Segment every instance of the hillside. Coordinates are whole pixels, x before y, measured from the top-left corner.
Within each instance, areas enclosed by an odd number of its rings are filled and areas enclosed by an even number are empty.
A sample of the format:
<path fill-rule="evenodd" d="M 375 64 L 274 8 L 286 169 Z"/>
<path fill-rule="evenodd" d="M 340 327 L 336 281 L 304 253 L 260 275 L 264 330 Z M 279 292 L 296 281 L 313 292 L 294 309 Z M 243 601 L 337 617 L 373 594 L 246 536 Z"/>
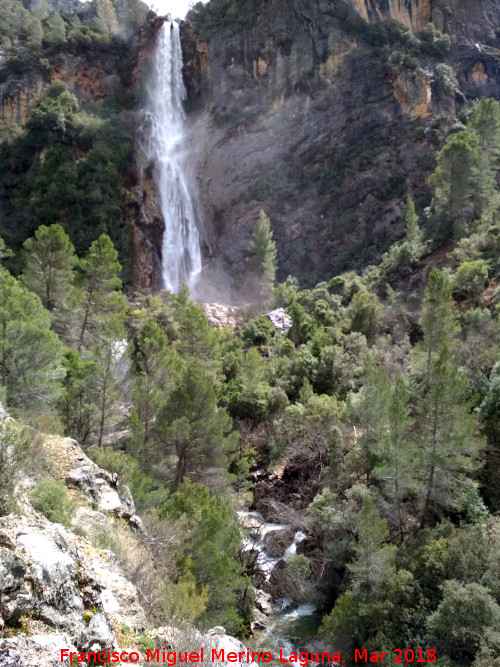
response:
<path fill-rule="evenodd" d="M 154 16 L 141 3 L 98 0 L 78 6 L 41 1 L 27 10 L 14 0 L 0 0 L 0 133 L 0 665 L 60 664 L 58 649 L 195 650 L 200 645 L 273 652 L 331 652 L 329 663 L 356 664 L 357 650 L 396 658 L 399 649 L 407 664 L 432 663 L 440 667 L 497 667 L 500 660 L 500 198 L 499 3 L 492 1 L 215 0 L 193 8 L 181 24 Z"/>

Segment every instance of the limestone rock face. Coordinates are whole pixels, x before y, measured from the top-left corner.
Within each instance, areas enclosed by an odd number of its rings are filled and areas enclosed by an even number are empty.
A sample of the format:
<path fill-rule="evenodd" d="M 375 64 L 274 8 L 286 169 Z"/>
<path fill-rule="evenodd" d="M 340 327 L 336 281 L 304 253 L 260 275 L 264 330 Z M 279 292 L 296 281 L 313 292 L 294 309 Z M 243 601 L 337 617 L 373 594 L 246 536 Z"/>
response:
<path fill-rule="evenodd" d="M 288 331 L 293 325 L 292 319 L 286 312 L 283 308 L 278 308 L 266 314 L 266 317 L 270 320 L 274 327 L 280 331 L 284 336 Z"/>
<path fill-rule="evenodd" d="M 60 651 L 65 649 L 71 652 L 76 652 L 77 648 L 71 643 L 67 634 L 59 633 L 44 635 L 21 635 L 17 637 L 5 639 L 0 639 L 0 664 L 4 667 L 39 667 L 42 665 L 45 667 L 57 667 L 61 665 L 60 655 Z"/>
<path fill-rule="evenodd" d="M 390 71 L 390 78 L 393 88 L 393 94 L 399 105 L 402 112 L 412 119 L 427 117 L 430 113 L 432 97 L 432 88 L 428 77 L 422 72 L 409 71 L 403 68 L 392 68 Z"/>
<path fill-rule="evenodd" d="M 60 79 L 67 83 L 71 91 L 76 93 L 80 103 L 97 102 L 113 95 L 120 87 L 120 79 L 117 73 L 118 59 L 114 57 L 95 59 L 91 63 L 87 57 L 62 51 L 52 57 L 50 74 L 45 77 L 39 72 L 32 72 L 21 75 L 10 75 L 0 85 L 0 140 L 6 139 L 12 126 L 21 126 L 27 121 L 32 110 L 41 98 L 45 87 L 49 80 Z"/>
<path fill-rule="evenodd" d="M 365 20 L 370 21 L 376 20 L 382 18 L 391 18 L 415 31 L 421 30 L 431 20 L 432 6 L 431 0 L 350 0 L 355 9 Z"/>
<path fill-rule="evenodd" d="M 23 517 L 8 516 L 0 518 L 0 613 L 5 622 L 29 614 L 52 627 L 70 632 L 75 638 L 75 643 L 84 650 L 90 650 L 93 646 L 103 648 L 117 645 L 110 621 L 104 614 L 101 596 L 104 581 L 97 579 L 88 561 L 78 547 L 76 542 L 62 526 L 53 524 L 41 517 L 30 519 Z"/>
<path fill-rule="evenodd" d="M 278 250 L 279 280 L 291 274 L 313 284 L 352 265 L 362 267 L 376 260 L 389 243 L 404 232 L 404 197 L 410 193 L 421 207 L 427 205 L 431 195 L 427 180 L 435 164 L 428 157 L 440 148 L 456 121 L 457 106 L 455 89 L 440 90 L 435 70 L 440 58 L 419 54 L 420 66 L 395 66 L 390 57 L 391 47 L 377 48 L 363 37 L 362 31 L 335 13 L 336 4 L 326 0 L 272 0 L 251 28 L 211 34 L 207 42 L 198 42 L 192 26 L 186 23 L 183 33 L 185 72 L 190 96 L 188 104 L 202 204 L 202 233 L 207 268 L 231 274 L 236 287 L 247 270 L 245 261 L 253 228 L 262 207 L 269 216 Z M 390 17 L 419 32 L 432 19 L 437 28 L 450 34 L 452 51 L 442 58 L 451 69 L 459 90 L 466 95 L 499 95 L 500 40 L 495 31 L 500 22 L 500 3 L 492 0 L 349 0 L 353 12 L 372 22 Z"/>
<path fill-rule="evenodd" d="M 24 77 L 17 77 L 9 78 L 0 84 L 0 140 L 7 138 L 11 127 L 23 125 L 27 120 L 32 110 L 41 97 L 44 86 L 43 78 L 41 74 L 31 74 Z"/>
<path fill-rule="evenodd" d="M 48 472 L 66 481 L 68 492 L 78 504 L 70 525 L 75 532 L 45 518 L 31 504 L 28 490 L 34 487 L 35 479 L 25 478 L 18 487 L 19 503 L 24 515 L 11 515 L 0 517 L 0 632 L 0 666 L 5 667 L 54 667 L 60 663 L 60 649 L 86 652 L 107 649 L 128 649 L 132 646 L 141 653 L 140 664 L 146 663 L 138 638 L 145 633 L 166 647 L 191 651 L 201 646 L 240 651 L 245 649 L 239 641 L 227 635 L 223 628 L 214 628 L 203 635 L 192 627 L 149 627 L 140 592 L 126 574 L 146 565 L 155 568 L 147 548 L 132 534 L 142 530 L 141 522 L 135 515 L 134 503 L 126 487 L 122 486 L 116 476 L 93 463 L 72 439 L 43 434 L 37 442 Z M 126 550 L 126 569 L 113 552 L 97 545 L 93 534 L 96 530 L 106 537 L 106 543 L 112 543 L 115 532 L 122 550 Z"/>

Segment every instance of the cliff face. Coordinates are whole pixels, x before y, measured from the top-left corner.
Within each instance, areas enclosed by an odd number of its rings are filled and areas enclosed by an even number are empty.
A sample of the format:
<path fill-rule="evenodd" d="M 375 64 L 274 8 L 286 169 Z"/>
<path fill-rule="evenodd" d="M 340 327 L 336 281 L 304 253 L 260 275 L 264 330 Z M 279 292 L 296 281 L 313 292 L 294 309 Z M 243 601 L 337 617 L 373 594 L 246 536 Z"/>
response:
<path fill-rule="evenodd" d="M 30 113 L 40 98 L 44 87 L 44 82 L 42 74 L 33 74 L 20 78 L 10 78 L 5 82 L 0 84 L 0 141 L 7 138 L 13 126 L 20 126 L 24 124 L 28 118 Z"/>
<path fill-rule="evenodd" d="M 430 0 L 351 0 L 353 6 L 356 10 L 365 20 L 370 21 L 387 18 L 391 18 L 397 21 L 415 31 L 421 30 L 431 19 L 432 8 Z"/>
<path fill-rule="evenodd" d="M 350 6 L 325 0 L 275 0 L 250 28 L 236 31 L 224 29 L 213 31 L 206 42 L 199 42 L 191 25 L 185 25 L 183 39 L 199 185 L 204 212 L 203 233 L 207 260 L 211 269 L 241 275 L 253 225 L 262 207 L 270 216 L 278 247 L 281 279 L 290 273 L 313 281 L 351 265 L 366 265 L 402 231 L 402 204 L 408 192 L 414 196 L 420 209 L 429 203 L 430 193 L 426 180 L 433 167 L 433 155 L 457 120 L 461 94 L 499 96 L 500 41 L 494 30 L 500 20 L 500 5 L 494 0 L 412 0 L 351 0 Z M 417 31 L 432 20 L 438 29 L 450 33 L 451 51 L 443 57 L 419 51 L 417 62 L 408 61 L 406 43 L 380 39 L 376 31 L 366 32 L 358 16 L 373 22 L 390 17 Z M 437 67 L 444 60 L 454 72 Z"/>
<path fill-rule="evenodd" d="M 158 628 L 149 626 L 146 608 L 151 603 L 135 583 L 139 572 L 149 572 L 156 578 L 155 565 L 146 547 L 148 540 L 127 487 L 121 485 L 117 476 L 102 469 L 89 459 L 73 439 L 37 434 L 37 459 L 45 473 L 65 482 L 73 504 L 71 526 L 51 522 L 33 507 L 30 494 L 36 483 L 37 471 L 24 477 L 16 490 L 19 511 L 0 517 L 0 665 L 7 667 L 54 667 L 61 664 L 61 649 L 71 652 L 123 650 L 140 655 L 139 664 L 146 664 L 146 648 L 174 647 L 178 650 L 198 650 L 202 645 L 210 656 L 210 648 L 232 651 L 246 650 L 239 640 L 227 635 L 222 627 L 213 628 L 203 635 L 183 622 L 182 630 L 166 624 L 172 619 L 164 618 L 165 625 Z M 15 422 L 7 418 L 8 422 L 16 428 Z"/>

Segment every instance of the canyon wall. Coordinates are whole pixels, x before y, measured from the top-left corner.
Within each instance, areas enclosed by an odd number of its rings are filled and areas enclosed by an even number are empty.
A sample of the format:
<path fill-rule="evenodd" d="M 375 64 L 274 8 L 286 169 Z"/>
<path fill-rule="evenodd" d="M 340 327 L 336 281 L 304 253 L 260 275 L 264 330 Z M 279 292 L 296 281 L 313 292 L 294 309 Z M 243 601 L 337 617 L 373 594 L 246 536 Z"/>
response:
<path fill-rule="evenodd" d="M 500 22 L 500 4 L 493 0 L 465 2 L 461 0 L 352 0 L 351 4 L 322 0 L 275 0 L 263 9 L 252 26 L 233 30 L 226 25 L 201 42 L 190 22 L 184 25 L 185 72 L 190 94 L 190 114 L 203 212 L 203 235 L 207 277 L 224 275 L 241 276 L 253 226 L 262 207 L 270 216 L 278 248 L 280 279 L 291 273 L 312 282 L 354 265 L 361 267 L 375 260 L 394 238 L 402 234 L 404 199 L 411 193 L 420 211 L 430 202 L 431 192 L 426 180 L 434 167 L 434 154 L 455 127 L 466 96 L 499 96 L 500 38 L 495 31 Z M 449 53 L 420 53 L 414 62 L 407 57 L 416 50 L 408 35 L 400 40 L 383 37 L 378 18 L 393 18 L 416 32 L 432 20 L 437 28 L 451 35 Z"/>

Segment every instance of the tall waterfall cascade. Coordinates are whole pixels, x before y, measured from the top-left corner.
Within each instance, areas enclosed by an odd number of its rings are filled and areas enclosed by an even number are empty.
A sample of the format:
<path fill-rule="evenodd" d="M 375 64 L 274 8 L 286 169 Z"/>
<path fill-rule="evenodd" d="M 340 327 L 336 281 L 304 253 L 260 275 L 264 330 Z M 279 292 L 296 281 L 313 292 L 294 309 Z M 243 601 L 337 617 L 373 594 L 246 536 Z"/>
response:
<path fill-rule="evenodd" d="M 146 117 L 148 129 L 144 147 L 146 157 L 154 162 L 154 175 L 161 211 L 166 225 L 162 246 L 162 270 L 163 288 L 177 293 L 184 282 L 194 290 L 201 269 L 200 241 L 196 221 L 194 187 L 189 178 L 188 159 L 186 152 L 186 121 L 183 103 L 187 96 L 182 75 L 183 62 L 179 26 L 176 22 L 165 22 L 159 32 L 147 87 L 147 100 Z"/>

